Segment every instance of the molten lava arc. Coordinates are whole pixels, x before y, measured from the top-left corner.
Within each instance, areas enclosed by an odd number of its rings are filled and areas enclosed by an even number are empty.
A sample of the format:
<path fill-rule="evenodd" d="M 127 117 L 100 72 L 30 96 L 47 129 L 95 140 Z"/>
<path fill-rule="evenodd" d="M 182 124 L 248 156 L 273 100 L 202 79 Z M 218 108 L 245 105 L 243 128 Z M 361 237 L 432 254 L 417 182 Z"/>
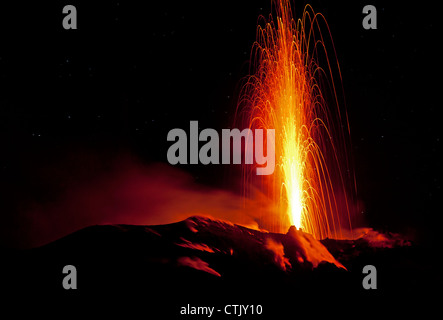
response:
<path fill-rule="evenodd" d="M 258 25 L 256 41 L 251 52 L 251 61 L 252 71 L 241 91 L 237 112 L 247 124 L 249 128 L 275 129 L 275 144 L 276 167 L 275 173 L 269 178 L 262 178 L 259 182 L 273 200 L 281 213 L 278 224 L 283 228 L 287 228 L 290 224 L 311 234 L 316 238 L 339 238 L 343 228 L 350 229 L 350 212 L 348 202 L 349 186 L 353 186 L 352 182 L 353 176 L 350 169 L 346 150 L 349 142 L 349 127 L 346 118 L 342 119 L 340 98 L 336 91 L 336 83 L 332 74 L 338 74 L 341 83 L 341 76 L 337 58 L 334 63 L 329 59 L 327 48 L 332 48 L 335 56 L 335 51 L 326 21 L 323 15 L 314 12 L 311 6 L 306 6 L 301 19 L 295 20 L 288 0 L 275 0 L 275 17 L 270 17 L 268 21 L 261 16 L 262 25 Z M 325 42 L 321 30 L 322 25 L 328 32 L 330 42 Z M 246 184 L 251 184 L 252 179 L 245 170 Z M 322 61 L 326 68 L 319 66 Z"/>

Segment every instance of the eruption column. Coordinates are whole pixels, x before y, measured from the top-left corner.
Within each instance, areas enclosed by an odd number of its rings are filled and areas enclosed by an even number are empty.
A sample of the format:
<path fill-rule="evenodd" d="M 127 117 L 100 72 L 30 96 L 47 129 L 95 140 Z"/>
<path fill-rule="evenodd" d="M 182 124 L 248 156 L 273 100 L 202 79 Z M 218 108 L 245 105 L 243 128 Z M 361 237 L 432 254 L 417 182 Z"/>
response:
<path fill-rule="evenodd" d="M 251 128 L 275 129 L 276 170 L 270 180 L 260 181 L 281 212 L 280 223 L 286 227 L 290 224 L 302 229 L 317 238 L 339 238 L 344 224 L 350 229 L 350 217 L 347 193 L 347 182 L 351 176 L 346 151 L 347 135 L 342 128 L 348 128 L 347 119 L 343 121 L 332 75 L 333 71 L 320 30 L 320 20 L 329 29 L 323 15 L 314 12 L 310 6 L 305 7 L 302 18 L 295 22 L 288 0 L 275 0 L 276 17 L 257 28 L 257 39 L 251 52 L 251 65 L 253 69 L 242 89 L 237 111 Z M 319 64 L 320 53 L 328 68 L 324 70 Z M 323 84 L 327 85 L 329 95 L 324 95 Z M 334 65 L 341 79 L 338 63 Z M 251 182 L 246 178 L 246 185 Z"/>

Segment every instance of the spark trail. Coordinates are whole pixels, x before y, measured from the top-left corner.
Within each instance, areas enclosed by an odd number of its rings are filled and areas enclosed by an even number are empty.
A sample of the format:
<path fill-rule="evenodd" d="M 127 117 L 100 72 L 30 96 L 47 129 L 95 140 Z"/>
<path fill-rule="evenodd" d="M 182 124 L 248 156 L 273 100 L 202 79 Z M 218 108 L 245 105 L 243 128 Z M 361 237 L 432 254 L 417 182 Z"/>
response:
<path fill-rule="evenodd" d="M 240 115 L 250 129 L 275 129 L 275 140 L 276 170 L 270 178 L 262 178 L 258 183 L 271 198 L 279 212 L 279 218 L 270 229 L 284 229 L 290 224 L 311 234 L 316 238 L 341 238 L 342 228 L 351 229 L 351 216 L 348 192 L 355 187 L 355 182 L 348 158 L 349 140 L 349 127 L 347 117 L 336 89 L 336 81 L 332 75 L 337 74 L 341 86 L 341 75 L 328 25 L 323 15 L 314 12 L 311 6 L 306 6 L 300 19 L 294 20 L 289 0 L 274 0 L 275 14 L 268 19 L 260 17 L 256 40 L 251 51 L 251 74 L 242 88 L 236 114 Z M 245 182 L 246 188 L 252 183 L 257 184 L 245 168 Z M 322 25 L 327 31 L 328 41 L 326 42 L 321 30 Z M 327 48 L 332 49 L 335 59 L 329 59 Z M 319 61 L 327 67 L 321 68 Z"/>

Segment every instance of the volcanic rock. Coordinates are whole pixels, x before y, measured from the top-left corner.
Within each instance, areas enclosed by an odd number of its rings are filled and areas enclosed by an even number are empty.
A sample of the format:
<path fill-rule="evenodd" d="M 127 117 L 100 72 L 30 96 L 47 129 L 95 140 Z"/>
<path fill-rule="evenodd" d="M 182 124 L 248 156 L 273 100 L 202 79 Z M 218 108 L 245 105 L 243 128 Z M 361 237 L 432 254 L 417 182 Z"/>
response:
<path fill-rule="evenodd" d="M 363 237 L 356 240 L 316 240 L 310 235 L 291 227 L 287 234 L 270 233 L 251 229 L 224 221 L 196 216 L 180 222 L 157 226 L 107 225 L 88 227 L 42 247 L 8 254 L 2 267 L 3 286 L 16 301 L 46 301 L 61 308 L 74 303 L 80 308 L 91 301 L 100 306 L 109 306 L 110 301 L 119 301 L 116 305 L 125 306 L 132 305 L 132 311 L 143 311 L 157 315 L 154 319 L 180 318 L 178 312 L 180 306 L 190 303 L 213 306 L 221 308 L 227 304 L 262 305 L 265 313 L 260 319 L 274 319 L 276 315 L 287 315 L 294 311 L 294 303 L 306 306 L 310 304 L 345 301 L 355 307 L 368 302 L 384 304 L 386 296 L 394 295 L 403 299 L 411 297 L 424 286 L 421 281 L 427 276 L 418 262 L 419 253 L 413 244 L 384 247 L 372 244 Z M 377 292 L 369 292 L 362 287 L 362 268 L 368 264 L 376 266 L 379 275 Z M 65 290 L 61 284 L 65 275 L 61 272 L 66 265 L 73 265 L 77 268 L 78 290 Z"/>

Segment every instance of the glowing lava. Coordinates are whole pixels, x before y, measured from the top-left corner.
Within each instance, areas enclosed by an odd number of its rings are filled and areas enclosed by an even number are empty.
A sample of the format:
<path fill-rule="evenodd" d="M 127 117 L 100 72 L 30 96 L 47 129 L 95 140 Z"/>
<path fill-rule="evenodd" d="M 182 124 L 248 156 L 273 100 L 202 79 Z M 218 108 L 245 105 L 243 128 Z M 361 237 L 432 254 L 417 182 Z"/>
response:
<path fill-rule="evenodd" d="M 312 7 L 306 6 L 301 19 L 295 22 L 288 0 L 275 0 L 276 19 L 270 18 L 264 25 L 257 28 L 257 38 L 252 50 L 251 57 L 252 72 L 242 89 L 237 111 L 244 117 L 250 128 L 275 129 L 276 171 L 270 179 L 260 181 L 282 214 L 279 224 L 281 228 L 287 228 L 289 223 L 318 238 L 340 238 L 342 228 L 350 229 L 350 212 L 348 202 L 348 185 L 353 178 L 346 154 L 349 130 L 346 119 L 342 119 L 336 85 L 332 75 L 335 71 L 341 78 L 338 62 L 331 64 L 320 26 L 324 25 L 330 35 L 328 26 L 323 16 L 313 11 Z M 327 68 L 320 67 L 319 60 L 325 63 Z M 247 176 L 245 182 L 250 184 L 251 177 Z"/>

